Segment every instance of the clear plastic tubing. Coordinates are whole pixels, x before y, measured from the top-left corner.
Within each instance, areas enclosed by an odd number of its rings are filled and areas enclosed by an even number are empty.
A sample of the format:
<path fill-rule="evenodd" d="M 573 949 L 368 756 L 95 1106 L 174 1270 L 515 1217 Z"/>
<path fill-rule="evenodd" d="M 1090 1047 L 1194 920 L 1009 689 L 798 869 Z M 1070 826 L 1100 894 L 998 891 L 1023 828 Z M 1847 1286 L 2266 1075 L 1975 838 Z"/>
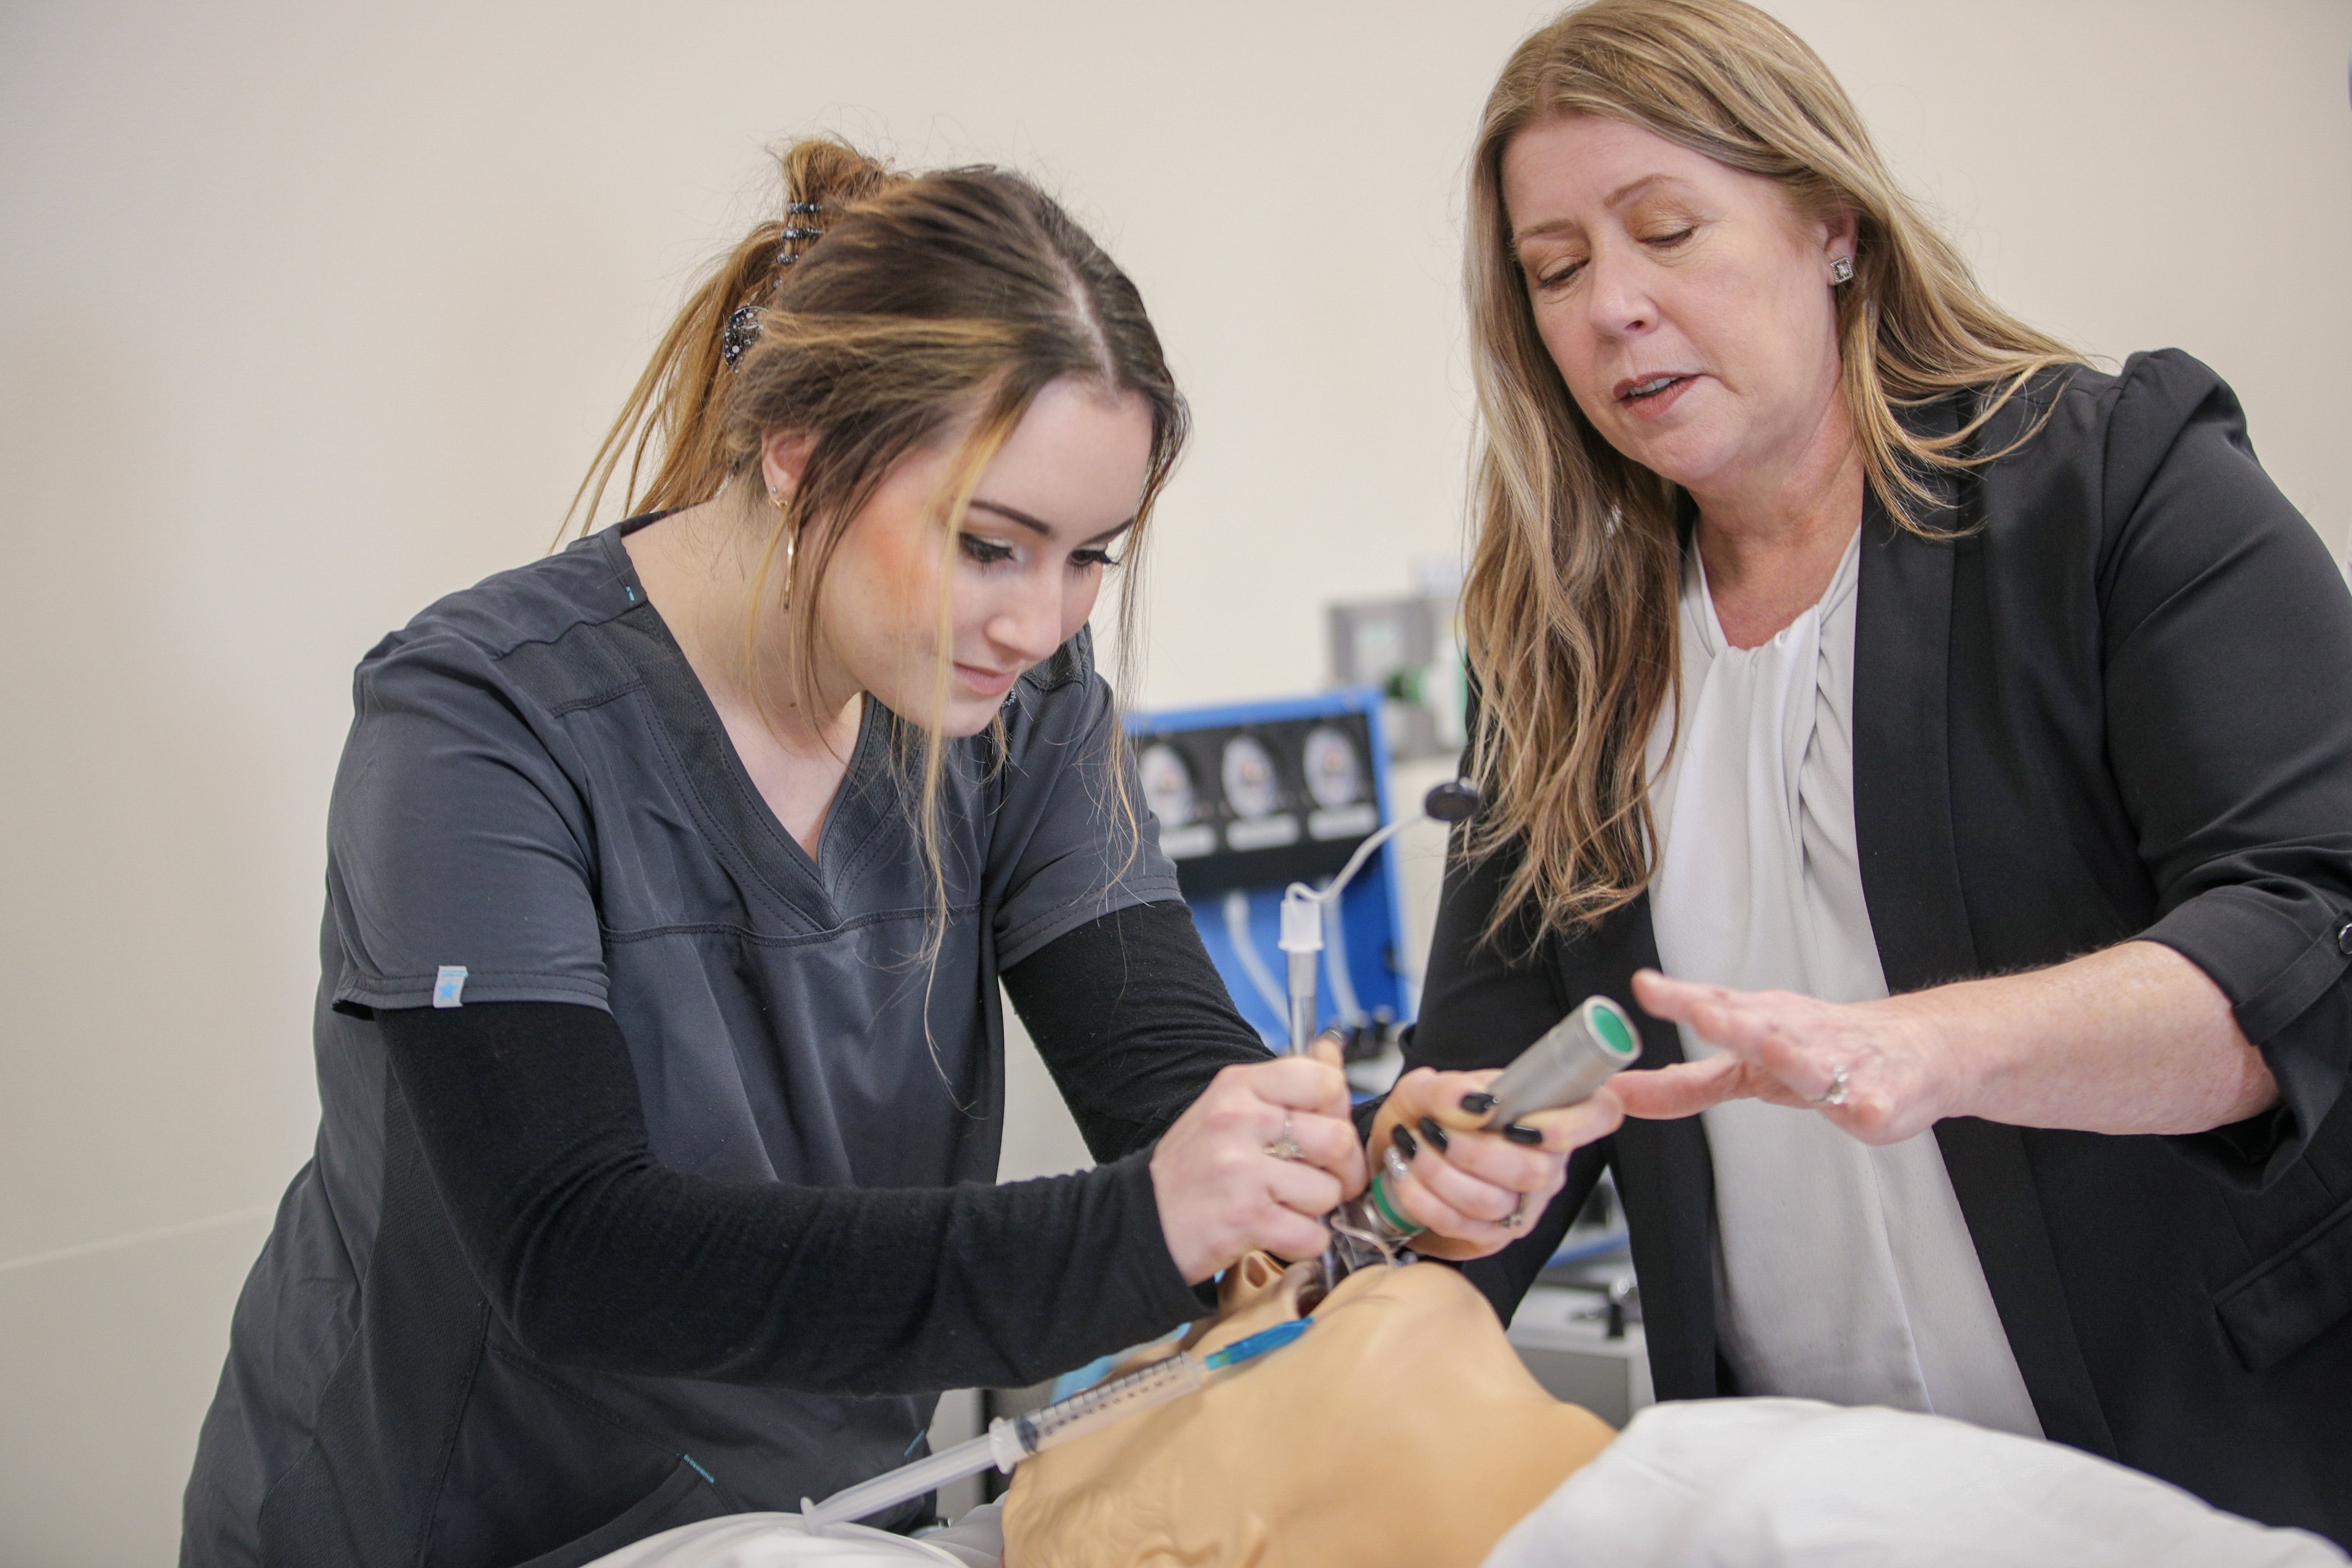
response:
<path fill-rule="evenodd" d="M 813 1534 L 833 1524 L 864 1519 L 993 1466 L 1008 1474 L 1023 1458 L 1201 1389 L 1212 1373 L 1274 1350 L 1299 1336 L 1313 1321 L 1302 1319 L 1252 1335 L 1200 1360 L 1180 1352 L 1030 1413 L 993 1421 L 987 1433 L 835 1494 L 819 1505 L 803 1500 L 804 1527 Z"/>
<path fill-rule="evenodd" d="M 981 1471 L 999 1462 L 994 1452 L 999 1430 L 1008 1424 L 1000 1417 L 989 1432 L 836 1493 L 819 1505 L 803 1499 L 802 1512 L 805 1529 L 814 1535 L 833 1525 L 850 1522 L 885 1510 L 899 1503 Z"/>

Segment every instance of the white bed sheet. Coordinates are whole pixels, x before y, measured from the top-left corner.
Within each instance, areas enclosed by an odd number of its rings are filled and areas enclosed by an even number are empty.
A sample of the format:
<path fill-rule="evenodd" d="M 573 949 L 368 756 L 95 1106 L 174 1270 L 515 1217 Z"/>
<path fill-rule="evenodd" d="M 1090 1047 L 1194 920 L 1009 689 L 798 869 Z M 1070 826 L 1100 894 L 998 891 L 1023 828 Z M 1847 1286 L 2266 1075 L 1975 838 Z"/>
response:
<path fill-rule="evenodd" d="M 1482 1568 L 2015 1568 L 2025 1563 L 2082 1568 L 2348 1568 L 2352 1558 L 2307 1532 L 2267 1529 L 2214 1509 L 2179 1489 L 2079 1451 L 1928 1415 L 1757 1397 L 1665 1404 L 1643 1411 L 1601 1457 L 1565 1482 L 1497 1543 Z M 745 1514 L 677 1528 L 598 1560 L 595 1568 L 998 1568 L 1004 1550 L 999 1503 L 968 1512 L 953 1528 L 912 1540 L 852 1526 L 837 1536 L 809 1538 L 793 1513 Z"/>
<path fill-rule="evenodd" d="M 1978 1428 L 1952 1419 L 1874 1407 L 1843 1408 L 1805 1399 L 1745 1398 L 1665 1404 L 1643 1411 L 1599 1458 L 1570 1478 L 1497 1543 L 1483 1568 L 1990 1568 L 2046 1563 L 2072 1568 L 2340 1568 L 2350 1560 L 2331 1544 L 2305 1532 L 2267 1529 L 2214 1509 L 2179 1489 L 2067 1447 Z"/>

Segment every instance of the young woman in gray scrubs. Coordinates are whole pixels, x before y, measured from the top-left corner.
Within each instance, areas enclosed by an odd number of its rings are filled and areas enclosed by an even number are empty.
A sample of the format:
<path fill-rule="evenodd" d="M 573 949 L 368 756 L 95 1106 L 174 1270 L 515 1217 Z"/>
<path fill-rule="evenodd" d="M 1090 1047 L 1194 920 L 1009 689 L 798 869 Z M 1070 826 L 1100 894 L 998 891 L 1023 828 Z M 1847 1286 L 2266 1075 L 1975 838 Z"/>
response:
<path fill-rule="evenodd" d="M 316 1035 L 322 1130 L 245 1290 L 187 1497 L 184 1564 L 575 1564 L 683 1521 L 828 1494 L 918 1450 L 940 1389 L 1030 1384 L 1197 1316 L 1200 1285 L 1249 1248 L 1312 1255 L 1324 1213 L 1363 1183 L 1362 1152 L 1334 1066 L 1269 1058 L 1223 994 L 1126 773 L 1117 716 L 1084 630 L 1104 573 L 1136 542 L 1183 438 L 1185 414 L 1134 287 L 1056 205 L 1023 180 L 988 169 L 897 177 L 832 142 L 786 155 L 787 216 L 758 228 L 688 303 L 607 445 L 600 474 L 657 446 L 649 511 L 435 605 L 367 656 L 334 799 Z M 1102 1164 L 1081 1174 L 997 1187 L 1003 978 Z M 1562 1180 L 1567 1131 L 1547 1151 L 1465 1135 L 1442 1178 L 1458 1214 L 1502 1216 Z M 1465 1217 L 1453 1245 L 1488 1251 L 1512 1233 Z"/>

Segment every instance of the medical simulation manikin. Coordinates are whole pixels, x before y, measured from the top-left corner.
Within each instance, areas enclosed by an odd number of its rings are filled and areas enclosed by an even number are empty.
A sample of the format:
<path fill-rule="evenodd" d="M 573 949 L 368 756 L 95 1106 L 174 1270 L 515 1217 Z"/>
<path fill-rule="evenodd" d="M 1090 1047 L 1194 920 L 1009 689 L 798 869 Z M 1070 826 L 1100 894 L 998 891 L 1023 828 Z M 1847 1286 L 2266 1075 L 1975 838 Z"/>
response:
<path fill-rule="evenodd" d="M 1053 1568 L 1150 1563 L 1249 1563 L 1255 1568 L 1317 1568 L 1340 1562 L 1475 1568 L 1499 1536 L 1613 1439 L 1613 1430 L 1588 1411 L 1555 1401 L 1525 1370 L 1483 1297 L 1450 1268 L 1419 1265 L 1356 1272 L 1315 1309 L 1316 1327 L 1290 1346 L 1199 1394 L 1043 1455 L 1016 1469 L 1003 1515 L 1009 1566 Z M 1203 1352 L 1299 1314 L 1299 1293 L 1312 1277 L 1311 1265 L 1280 1272 L 1262 1255 L 1244 1260 L 1230 1310 L 1193 1347 Z"/>
<path fill-rule="evenodd" d="M 2347 1559 L 2323 1541 L 2222 1515 L 2179 1489 L 2073 1449 L 1916 1413 L 1779 1398 L 1726 1398 L 1653 1405 L 1618 1435 L 1588 1411 L 1555 1401 L 1526 1373 L 1484 1298 L 1449 1268 L 1416 1264 L 1357 1271 L 1315 1308 L 1311 1331 L 1202 1391 L 1039 1454 L 1016 1468 L 1006 1502 L 973 1510 L 952 1531 L 911 1541 L 854 1526 L 813 1540 L 796 1514 L 749 1514 L 683 1526 L 599 1561 L 595 1568 L 1282 1568 L 1344 1563 L 1353 1568 L 1839 1568 L 1859 1562 L 1929 1568 L 2057 1561 L 2080 1568 L 2344 1568 Z M 1254 1255 L 1227 1273 L 1217 1321 L 1194 1331 L 1185 1348 L 1202 1355 L 1296 1316 L 1316 1271 Z"/>
<path fill-rule="evenodd" d="M 1452 1268 L 1419 1264 L 1356 1272 L 1314 1310 L 1316 1326 L 1289 1347 L 1200 1394 L 1038 1456 L 1016 1470 L 1003 1513 L 1004 1568 L 1099 1568 L 1412 1564 L 1418 1568 L 1620 1568 L 1699 1563 L 1776 1567 L 1869 1561 L 1939 1568 L 1993 1561 L 2179 1567 L 2219 1563 L 2275 1568 L 2344 1563 L 2335 1548 L 2299 1531 L 2270 1531 L 2215 1510 L 2177 1489 L 2077 1451 L 1930 1415 L 1789 1399 L 1720 1399 L 1651 1407 L 1620 1436 L 1588 1411 L 1556 1401 L 1527 1373 L 1485 1300 Z M 1245 1261 L 1232 1310 L 1199 1341 L 1205 1351 L 1295 1315 L 1310 1268 L 1280 1272 L 1263 1257 Z"/>

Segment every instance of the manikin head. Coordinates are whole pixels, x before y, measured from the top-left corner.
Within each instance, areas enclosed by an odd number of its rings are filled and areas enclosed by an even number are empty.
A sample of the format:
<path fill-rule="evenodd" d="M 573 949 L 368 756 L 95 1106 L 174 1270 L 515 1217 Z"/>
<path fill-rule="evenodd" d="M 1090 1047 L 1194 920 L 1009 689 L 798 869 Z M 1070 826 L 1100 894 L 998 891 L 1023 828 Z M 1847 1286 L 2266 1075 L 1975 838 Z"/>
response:
<path fill-rule="evenodd" d="M 1613 1438 L 1612 1429 L 1585 1410 L 1558 1402 L 1527 1373 L 1488 1304 L 1456 1271 L 1437 1264 L 1360 1270 L 1313 1309 L 1314 1329 L 1286 1347 L 1226 1374 L 1199 1393 L 1045 1452 L 1017 1468 L 1004 1511 L 1007 1568 L 1120 1568 L 1129 1564 L 1295 1568 L 1374 1562 L 1475 1568 L 1506 1531 Z M 1187 1347 L 1202 1354 L 1279 1321 L 1296 1318 L 1311 1264 L 1287 1270 L 1256 1254 L 1227 1275 L 1225 1312 Z"/>

